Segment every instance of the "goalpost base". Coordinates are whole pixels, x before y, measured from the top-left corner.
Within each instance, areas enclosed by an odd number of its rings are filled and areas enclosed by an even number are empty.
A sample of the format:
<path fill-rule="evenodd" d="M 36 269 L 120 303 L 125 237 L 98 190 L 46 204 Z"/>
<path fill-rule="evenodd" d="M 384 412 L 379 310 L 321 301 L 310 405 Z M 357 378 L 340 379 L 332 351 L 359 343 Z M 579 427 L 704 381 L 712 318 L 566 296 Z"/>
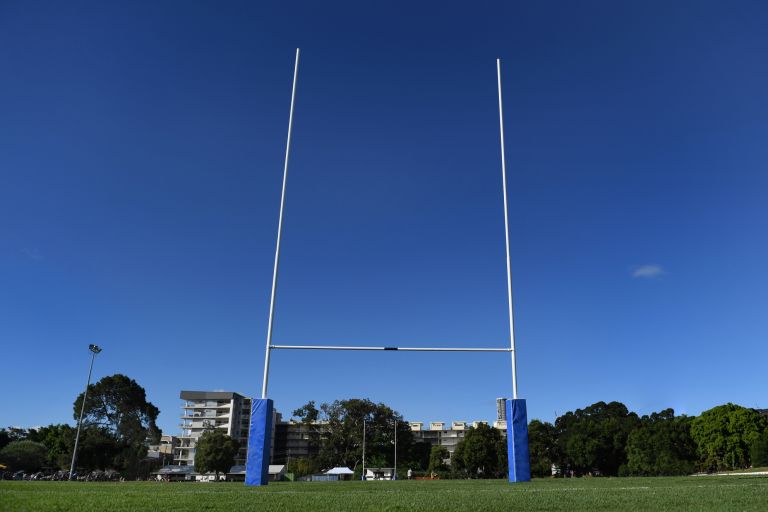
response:
<path fill-rule="evenodd" d="M 249 486 L 260 486 L 267 485 L 269 481 L 269 467 L 271 447 L 272 422 L 273 416 L 273 401 L 269 399 L 252 399 L 250 424 L 247 455 L 245 484 Z"/>
<path fill-rule="evenodd" d="M 512 483 L 530 481 L 530 465 L 528 439 L 528 433 L 527 410 L 525 399 L 508 399 L 506 403 L 507 429 L 507 443 L 509 470 L 509 482 Z"/>

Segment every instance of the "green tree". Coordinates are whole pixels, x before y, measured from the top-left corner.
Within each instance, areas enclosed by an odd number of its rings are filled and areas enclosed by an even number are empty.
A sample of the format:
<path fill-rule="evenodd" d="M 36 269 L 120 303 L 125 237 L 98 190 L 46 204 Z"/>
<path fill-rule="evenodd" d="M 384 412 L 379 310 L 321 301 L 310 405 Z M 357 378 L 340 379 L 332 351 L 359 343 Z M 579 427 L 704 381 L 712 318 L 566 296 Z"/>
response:
<path fill-rule="evenodd" d="M 0 429 L 0 450 L 6 446 L 13 441 L 17 441 L 26 439 L 28 434 L 28 430 L 12 427 L 6 428 Z"/>
<path fill-rule="evenodd" d="M 753 467 L 764 467 L 768 466 L 768 430 L 764 430 L 752 443 L 750 453 Z"/>
<path fill-rule="evenodd" d="M 219 430 L 211 430 L 205 432 L 198 440 L 196 446 L 194 463 L 195 469 L 198 473 L 204 473 L 215 472 L 217 482 L 219 478 L 219 473 L 226 473 L 234 464 L 235 458 L 240 446 L 238 441 L 225 434 Z"/>
<path fill-rule="evenodd" d="M 477 427 L 471 427 L 466 431 L 464 437 L 457 446 L 453 456 L 452 465 L 465 472 L 466 476 L 473 478 L 498 478 L 507 473 L 506 443 L 498 430 L 481 422 Z"/>
<path fill-rule="evenodd" d="M 684 475 L 694 472 L 696 465 L 696 446 L 690 433 L 692 418 L 684 416 L 675 417 L 673 409 L 667 409 L 661 412 L 642 417 L 638 427 L 629 434 L 626 447 L 627 457 L 626 474 L 636 476 L 661 476 Z"/>
<path fill-rule="evenodd" d="M 639 424 L 639 419 L 635 413 L 630 413 L 624 404 L 617 402 L 599 402 L 582 409 L 578 409 L 574 412 L 569 412 L 557 418 L 555 425 L 557 440 L 557 465 L 564 470 L 572 470 L 582 474 L 597 471 L 603 475 L 614 476 L 618 474 L 620 468 L 627 460 L 625 448 L 629 433 Z"/>
<path fill-rule="evenodd" d="M 89 385 L 83 420 L 84 425 L 104 427 L 114 433 L 117 438 L 130 444 L 137 443 L 144 443 L 149 440 L 153 442 L 158 442 L 160 437 L 160 431 L 156 425 L 156 420 L 160 410 L 146 399 L 146 392 L 136 381 L 122 374 L 117 374 L 105 377 L 96 383 Z M 74 404 L 74 418 L 78 420 L 83 399 L 83 392 L 77 398 Z"/>
<path fill-rule="evenodd" d="M 135 380 L 121 374 L 104 377 L 96 383 L 89 386 L 84 411 L 83 423 L 100 451 L 111 437 L 116 444 L 104 453 L 115 454 L 111 465 L 124 471 L 130 477 L 134 477 L 139 470 L 140 463 L 146 456 L 148 444 L 159 442 L 160 431 L 155 422 L 160 410 L 147 400 L 145 390 Z M 86 442 L 79 450 L 78 459 L 95 460 L 99 466 L 102 465 L 101 454 L 89 454 L 89 447 Z M 77 398 L 73 406 L 74 418 L 78 419 L 83 401 L 83 392 Z"/>
<path fill-rule="evenodd" d="M 450 452 L 443 446 L 436 445 L 431 447 L 429 458 L 429 462 L 427 470 L 429 474 L 442 472 L 448 469 L 445 461 L 450 458 Z"/>
<path fill-rule="evenodd" d="M 746 468 L 750 466 L 750 447 L 766 428 L 768 421 L 755 410 L 728 403 L 705 411 L 691 422 L 691 434 L 697 445 L 700 464 L 702 469 L 708 471 L 714 471 L 724 469 Z"/>
<path fill-rule="evenodd" d="M 321 469 L 317 467 L 316 460 L 311 458 L 295 458 L 288 461 L 286 468 L 286 473 L 294 473 L 294 477 L 299 477 L 316 473 Z"/>
<path fill-rule="evenodd" d="M 532 476 L 542 477 L 551 476 L 551 469 L 556 457 L 556 431 L 554 426 L 550 423 L 537 420 L 533 420 L 529 423 L 528 430 L 528 434 L 531 472 Z"/>
<path fill-rule="evenodd" d="M 68 469 L 71 459 L 75 435 L 75 429 L 67 424 L 54 424 L 37 429 L 29 430 L 28 439 L 45 445 L 48 452 L 46 465 L 59 469 Z"/>
<path fill-rule="evenodd" d="M 45 465 L 47 458 L 47 449 L 43 444 L 28 440 L 21 440 L 11 442 L 0 451 L 0 461 L 13 470 L 22 470 L 28 472 L 32 472 L 37 471 Z"/>
<path fill-rule="evenodd" d="M 322 404 L 318 412 L 312 401 L 293 412 L 302 422 L 317 426 L 319 441 L 317 460 L 318 467 L 326 469 L 336 466 L 347 466 L 355 471 L 362 462 L 363 438 L 363 421 L 366 426 L 366 465 L 371 467 L 371 460 L 387 466 L 394 464 L 394 441 L 397 434 L 398 466 L 415 465 L 423 458 L 423 447 L 419 447 L 414 441 L 412 433 L 408 425 L 396 411 L 381 403 L 375 403 L 367 399 L 347 399 Z"/>

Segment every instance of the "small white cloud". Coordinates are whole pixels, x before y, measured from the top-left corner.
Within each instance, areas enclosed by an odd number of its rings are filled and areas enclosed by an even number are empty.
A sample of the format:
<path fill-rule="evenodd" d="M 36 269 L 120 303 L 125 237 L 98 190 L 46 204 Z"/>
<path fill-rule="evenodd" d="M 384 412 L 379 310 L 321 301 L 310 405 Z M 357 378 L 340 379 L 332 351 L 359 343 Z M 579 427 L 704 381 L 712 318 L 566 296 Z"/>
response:
<path fill-rule="evenodd" d="M 35 248 L 22 248 L 21 251 L 24 254 L 30 259 L 34 261 L 43 261 L 43 256 L 39 249 Z"/>
<path fill-rule="evenodd" d="M 652 278 L 657 277 L 664 274 L 664 269 L 659 265 L 643 265 L 635 268 L 632 272 L 632 276 L 636 278 Z"/>

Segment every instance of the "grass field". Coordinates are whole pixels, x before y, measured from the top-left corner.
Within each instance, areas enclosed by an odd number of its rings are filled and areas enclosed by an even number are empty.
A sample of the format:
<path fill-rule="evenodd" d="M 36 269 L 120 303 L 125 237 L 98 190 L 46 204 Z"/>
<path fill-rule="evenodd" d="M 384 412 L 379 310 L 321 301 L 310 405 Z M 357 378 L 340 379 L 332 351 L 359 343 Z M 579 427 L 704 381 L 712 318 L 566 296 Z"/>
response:
<path fill-rule="evenodd" d="M 496 511 L 535 510 L 549 511 L 598 510 L 678 510 L 682 511 L 703 510 L 768 511 L 768 477 L 756 476 L 705 477 L 545 479 L 523 484 L 511 485 L 503 481 L 438 481 L 275 483 L 259 489 L 233 483 L 166 483 L 144 482 L 115 483 L 43 482 L 0 482 L 0 511 L 131 511 L 135 510 L 170 511 L 238 511 L 251 510 L 265 512 L 293 510 L 312 511 L 393 511 L 397 510 L 450 511 L 492 510 Z"/>

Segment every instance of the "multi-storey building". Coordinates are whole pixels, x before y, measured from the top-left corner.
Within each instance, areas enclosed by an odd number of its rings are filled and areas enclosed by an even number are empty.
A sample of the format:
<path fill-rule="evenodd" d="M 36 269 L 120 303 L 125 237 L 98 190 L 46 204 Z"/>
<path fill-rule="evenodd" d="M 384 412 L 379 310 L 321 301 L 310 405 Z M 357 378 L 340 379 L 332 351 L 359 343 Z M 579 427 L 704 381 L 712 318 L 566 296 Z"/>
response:
<path fill-rule="evenodd" d="M 219 429 L 238 440 L 241 447 L 235 462 L 235 466 L 244 466 L 247 454 L 251 400 L 237 393 L 230 392 L 182 391 L 180 397 L 184 401 L 181 427 L 182 432 L 177 445 L 173 446 L 174 454 L 174 465 L 193 466 L 196 443 L 198 439 L 207 429 Z M 285 464 L 292 459 L 310 457 L 316 454 L 319 446 L 319 438 L 327 424 L 323 422 L 316 422 L 311 425 L 293 421 L 282 421 L 280 413 L 274 412 L 270 459 L 272 464 Z M 452 458 L 456 448 L 470 426 L 477 427 L 480 423 L 488 424 L 484 421 L 475 421 L 470 424 L 463 421 L 454 421 L 449 424 L 442 422 L 430 422 L 425 430 L 423 422 L 409 422 L 416 442 L 426 442 L 432 445 L 445 446 Z M 497 399 L 497 419 L 492 425 L 505 436 L 507 427 L 505 403 L 507 399 Z"/>
<path fill-rule="evenodd" d="M 247 453 L 248 433 L 251 408 L 251 399 L 234 392 L 188 391 L 181 391 L 180 398 L 184 401 L 181 419 L 181 434 L 178 445 L 174 450 L 174 464 L 182 466 L 193 466 L 196 444 L 200 436 L 206 431 L 215 429 L 219 430 L 232 437 L 240 442 L 240 449 L 235 461 L 235 465 L 244 465 Z"/>
<path fill-rule="evenodd" d="M 496 398 L 497 417 L 497 421 L 506 421 L 507 419 L 506 408 L 507 398 Z"/>
<path fill-rule="evenodd" d="M 451 460 L 459 442 L 463 439 L 466 431 L 470 426 L 467 422 L 461 421 L 452 421 L 449 427 L 445 422 L 429 422 L 429 429 L 424 429 L 424 422 L 409 422 L 414 437 L 417 442 L 426 442 L 434 446 L 443 446 L 448 450 Z M 501 431 L 502 435 L 506 436 L 506 421 L 500 420 L 494 422 L 493 427 Z M 470 425 L 475 428 L 480 424 L 488 424 L 484 421 L 475 421 Z"/>

